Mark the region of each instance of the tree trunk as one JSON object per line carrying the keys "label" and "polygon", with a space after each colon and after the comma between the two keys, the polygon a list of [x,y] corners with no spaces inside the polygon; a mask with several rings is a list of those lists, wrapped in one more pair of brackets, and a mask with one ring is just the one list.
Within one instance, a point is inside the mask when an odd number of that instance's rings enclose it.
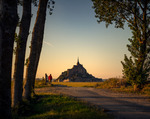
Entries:
{"label": "tree trunk", "polygon": [[9,119],[13,118],[11,116],[11,76],[12,60],[13,48],[15,32],[16,26],[18,22],[17,9],[17,0],[0,0],[0,118],[3,119]]}
{"label": "tree trunk", "polygon": [[31,49],[29,59],[29,63],[28,61],[26,72],[25,83],[23,93],[24,98],[28,100],[30,100],[32,91],[33,91],[33,87],[32,87],[34,83],[35,78],[37,69],[40,56],[43,40],[44,30],[46,15],[47,4],[48,0],[40,0],[37,14],[36,21],[32,34]]}
{"label": "tree trunk", "polygon": [[15,107],[18,103],[22,101],[23,82],[24,65],[25,57],[26,48],[26,44],[29,33],[30,24],[31,18],[31,0],[24,0],[23,3],[23,13],[21,22],[20,26],[19,37],[19,41],[17,41],[17,45],[15,61],[14,78],[13,92],[12,97],[12,106]]}
{"label": "tree trunk", "polygon": [[[139,67],[138,71],[138,75],[143,75],[142,73],[144,72],[144,64],[146,60],[147,56],[147,45],[148,39],[147,35],[148,37],[147,31],[148,27],[147,22],[147,9],[148,3],[147,2],[149,1],[145,0],[144,7],[143,16],[143,20],[144,22],[142,26],[142,32],[141,30],[142,34],[142,42],[140,44],[140,54],[138,60],[139,58],[138,63],[138,67]],[[145,84],[146,81],[143,76],[141,76],[141,83],[137,86],[140,88],[142,88],[142,85]]]}

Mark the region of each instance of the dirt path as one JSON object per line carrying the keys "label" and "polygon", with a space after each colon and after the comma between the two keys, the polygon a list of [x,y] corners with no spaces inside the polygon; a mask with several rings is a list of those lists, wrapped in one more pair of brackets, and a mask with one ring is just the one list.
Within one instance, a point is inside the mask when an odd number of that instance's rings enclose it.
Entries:
{"label": "dirt path", "polygon": [[99,89],[82,87],[47,87],[45,88],[40,88],[36,89],[36,92],[48,92],[67,95],[72,96],[92,104],[104,109],[107,110],[108,113],[112,113],[115,115],[115,119],[150,119],[150,99],[147,97],[137,95],[129,94],[115,93],[108,90]]}

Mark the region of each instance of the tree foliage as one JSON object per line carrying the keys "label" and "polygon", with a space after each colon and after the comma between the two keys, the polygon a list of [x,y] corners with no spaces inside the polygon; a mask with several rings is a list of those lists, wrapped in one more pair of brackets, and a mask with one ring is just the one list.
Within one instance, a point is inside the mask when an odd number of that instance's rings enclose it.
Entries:
{"label": "tree foliage", "polygon": [[129,52],[130,50],[131,55],[132,56],[128,58],[125,54],[125,59],[124,64],[122,61],[123,67],[123,72],[126,78],[131,80],[133,85],[134,84],[141,86],[144,83],[148,76],[149,70],[149,64],[148,66],[149,60],[149,50],[150,30],[150,1],[148,0],[92,0],[93,2],[93,7],[95,10],[96,16],[95,16],[98,20],[99,24],[101,22],[105,22],[107,27],[111,24],[115,24],[116,29],[117,28],[124,28],[124,24],[127,23],[132,32],[133,38],[128,40],[132,43],[129,45],[127,45]]}
{"label": "tree foliage", "polygon": [[150,64],[150,60],[148,55],[143,66],[144,67],[142,72],[139,73],[138,70],[139,66],[138,68],[139,64],[138,61],[138,57],[140,54],[139,50],[140,44],[134,37],[131,39],[129,39],[129,40],[131,44],[127,45],[129,52],[130,50],[131,56],[128,58],[126,54],[124,58],[124,63],[123,61],[121,62],[123,66],[123,73],[125,77],[129,84],[130,82],[131,84],[139,86],[140,89],[142,85],[144,85],[149,75],[150,67],[149,62]]}
{"label": "tree foliage", "polygon": [[[52,15],[55,3],[55,0],[48,0],[47,7],[48,11],[49,9],[49,14]],[[39,3],[39,0],[32,0],[33,5],[37,7]],[[20,0],[20,1],[21,1],[22,0]]]}

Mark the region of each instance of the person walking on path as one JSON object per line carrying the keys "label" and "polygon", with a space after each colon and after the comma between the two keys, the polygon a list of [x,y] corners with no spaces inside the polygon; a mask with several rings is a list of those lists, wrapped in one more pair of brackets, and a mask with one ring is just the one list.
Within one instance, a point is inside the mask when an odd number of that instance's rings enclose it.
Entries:
{"label": "person walking on path", "polygon": [[52,82],[52,75],[50,74],[48,78],[50,83]]}
{"label": "person walking on path", "polygon": [[45,83],[49,82],[48,81],[48,76],[46,72],[45,74]]}

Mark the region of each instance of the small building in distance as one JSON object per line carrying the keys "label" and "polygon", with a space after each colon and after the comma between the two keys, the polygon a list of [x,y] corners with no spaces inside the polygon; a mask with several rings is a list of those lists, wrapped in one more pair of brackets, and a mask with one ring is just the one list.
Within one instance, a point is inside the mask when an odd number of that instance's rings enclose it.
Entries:
{"label": "small building in distance", "polygon": [[78,64],[74,65],[72,69],[68,69],[67,71],[62,72],[62,73],[56,80],[59,82],[102,82],[102,79],[100,78],[95,78],[95,77],[88,73],[87,72],[85,68],[84,69],[83,65],[80,64],[79,59],[78,57],[77,63]]}

